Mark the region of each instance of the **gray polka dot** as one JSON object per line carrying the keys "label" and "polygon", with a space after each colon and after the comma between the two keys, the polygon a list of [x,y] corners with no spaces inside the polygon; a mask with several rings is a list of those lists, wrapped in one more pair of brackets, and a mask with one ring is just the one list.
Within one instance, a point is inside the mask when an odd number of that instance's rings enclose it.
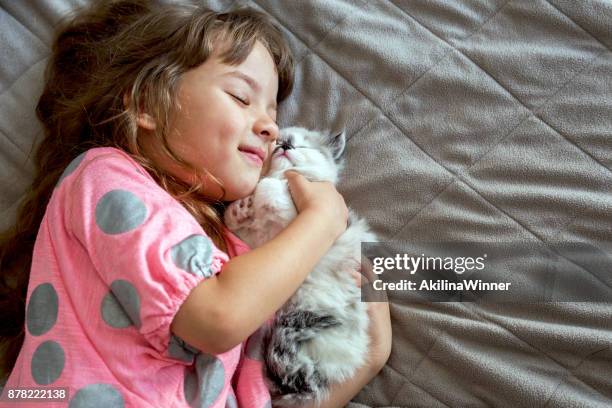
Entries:
{"label": "gray polka dot", "polygon": [[60,177],[56,186],[60,184],[67,176],[74,172],[74,171],[79,165],[85,157],[86,153],[87,152],[83,152],[70,162],[69,164],[63,172]]}
{"label": "gray polka dot", "polygon": [[193,363],[195,357],[200,351],[185,342],[178,336],[172,335],[169,342],[168,351],[169,356],[172,358],[191,363]]}
{"label": "gray polka dot", "polygon": [[120,234],[134,229],[143,223],[147,214],[147,210],[145,204],[134,194],[128,191],[122,190],[112,190],[103,195],[97,204],[95,211],[96,222],[99,228],[104,232],[108,234]]}
{"label": "gray polka dot", "polygon": [[206,408],[212,406],[219,396],[223,388],[225,380],[225,371],[222,362],[216,357],[205,353],[197,354],[195,366],[195,371],[193,371],[187,366],[185,370],[184,389],[185,398],[193,408]]}
{"label": "gray polka dot", "polygon": [[113,328],[125,328],[133,324],[139,329],[141,325],[140,314],[140,297],[135,287],[128,281],[119,279],[112,282],[110,292],[104,296],[101,306],[101,313],[104,321]]}
{"label": "gray polka dot", "polygon": [[101,312],[103,320],[110,326],[116,328],[124,328],[128,327],[132,324],[129,318],[113,294],[110,292],[104,296],[101,306]]}
{"label": "gray polka dot", "polygon": [[30,333],[34,336],[39,336],[49,331],[57,321],[58,311],[58,295],[51,283],[44,283],[37,286],[32,293],[27,307],[26,318],[27,327]]}
{"label": "gray polka dot", "polygon": [[263,345],[265,330],[265,326],[260,328],[254,333],[249,337],[245,351],[248,357],[254,360],[263,361]]}
{"label": "gray polka dot", "polygon": [[91,384],[77,391],[74,395],[69,404],[69,408],[96,408],[100,407],[111,408],[123,408],[125,405],[124,400],[121,394],[113,385],[99,383],[97,384]]}
{"label": "gray polka dot", "polygon": [[32,376],[38,385],[47,385],[52,383],[59,378],[63,370],[65,362],[65,355],[61,346],[55,341],[48,340],[40,344],[36,349],[32,356],[31,367]]}
{"label": "gray polka dot", "polygon": [[225,408],[238,408],[238,404],[236,398],[236,397],[232,389],[230,388],[227,400],[226,399],[226,403]]}
{"label": "gray polka dot", "polygon": [[213,274],[210,268],[212,260],[212,242],[208,237],[201,235],[192,235],[171,248],[171,255],[174,262],[178,267],[197,276],[209,277]]}

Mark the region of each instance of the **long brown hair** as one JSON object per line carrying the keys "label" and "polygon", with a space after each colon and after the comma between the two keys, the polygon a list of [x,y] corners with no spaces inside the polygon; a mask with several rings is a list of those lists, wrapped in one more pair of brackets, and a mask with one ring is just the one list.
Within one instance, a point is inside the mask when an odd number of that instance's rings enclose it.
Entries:
{"label": "long brown hair", "polygon": [[[166,136],[177,105],[175,100],[179,81],[183,73],[205,62],[214,51],[219,51],[219,58],[224,64],[237,65],[246,60],[257,40],[265,46],[274,60],[279,79],[277,102],[284,100],[292,90],[294,68],[291,53],[278,28],[263,14],[247,7],[220,14],[195,5],[164,4],[153,1],[121,0],[97,2],[91,7],[80,10],[62,23],[56,32],[51,55],[45,74],[45,86],[36,108],[37,115],[44,127],[45,135],[35,154],[36,174],[33,182],[19,208],[16,223],[0,236],[0,379],[7,376],[13,368],[24,338],[25,302],[35,239],[53,189],[64,169],[77,155],[93,147],[111,146],[124,150],[139,163],[174,197],[195,217],[217,246],[226,251],[221,218],[222,203],[208,200],[198,193],[203,185],[187,185],[158,168],[139,146],[139,129],[136,123],[137,113],[145,111],[157,121],[155,136],[166,155],[195,173],[196,169],[176,155],[168,146]],[[223,50],[214,49],[224,43]]]}

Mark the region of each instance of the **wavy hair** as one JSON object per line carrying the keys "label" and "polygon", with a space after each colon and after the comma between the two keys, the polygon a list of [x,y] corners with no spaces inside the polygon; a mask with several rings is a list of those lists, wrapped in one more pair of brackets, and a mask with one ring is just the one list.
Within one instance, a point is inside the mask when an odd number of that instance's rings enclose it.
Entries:
{"label": "wavy hair", "polygon": [[197,5],[133,0],[95,2],[92,7],[82,9],[65,19],[56,31],[51,54],[45,73],[45,87],[36,107],[36,114],[43,125],[45,134],[35,153],[36,174],[19,208],[16,223],[0,235],[0,379],[7,376],[13,368],[24,338],[25,302],[35,239],[53,189],[67,165],[82,152],[95,147],[116,147],[126,152],[146,169],[160,185],[189,211],[219,248],[227,251],[222,230],[222,202],[209,200],[200,194],[202,184],[188,185],[157,167],[141,148],[136,120],[138,113],[144,111],[156,120],[155,137],[165,155],[197,175],[199,171],[171,150],[166,139],[172,118],[177,110],[176,95],[182,74],[202,64],[217,50],[222,63],[237,65],[246,60],[257,40],[264,45],[274,60],[279,79],[277,102],[281,102],[290,94],[293,84],[294,66],[292,55],[279,29],[263,13],[247,8],[218,13]]}

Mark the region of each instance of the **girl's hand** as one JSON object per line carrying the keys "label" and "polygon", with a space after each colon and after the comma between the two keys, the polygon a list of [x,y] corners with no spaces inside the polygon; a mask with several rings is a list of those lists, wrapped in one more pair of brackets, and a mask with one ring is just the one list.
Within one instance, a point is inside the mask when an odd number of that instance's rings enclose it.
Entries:
{"label": "girl's hand", "polygon": [[288,181],[289,190],[298,213],[308,211],[317,214],[331,229],[337,237],[345,231],[347,225],[348,215],[348,209],[343,198],[331,182],[312,182],[308,180],[300,174],[294,171],[288,171],[284,173]]}
{"label": "girl's hand", "polygon": [[[389,304],[386,293],[382,292],[383,297],[380,302],[368,302],[369,326],[369,333],[370,341],[368,363],[372,368],[376,372],[380,371],[387,361],[391,353],[392,339],[392,333]],[[358,286],[369,283],[376,279],[376,275],[372,271],[372,266],[368,259],[363,256],[361,266],[361,270],[354,273],[354,276],[357,281]]]}
{"label": "girl's hand", "polygon": [[392,334],[389,305],[388,302],[368,302],[368,311],[370,320],[369,325],[369,331],[370,341],[368,361],[369,365],[377,372],[383,368],[390,356],[392,343]]}

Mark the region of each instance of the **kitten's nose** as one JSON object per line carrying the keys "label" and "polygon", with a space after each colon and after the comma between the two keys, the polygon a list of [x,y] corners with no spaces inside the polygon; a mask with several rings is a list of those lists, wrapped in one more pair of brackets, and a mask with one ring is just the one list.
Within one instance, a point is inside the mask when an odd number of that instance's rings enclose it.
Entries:
{"label": "kitten's nose", "polygon": [[292,144],[288,141],[283,141],[281,144],[282,149],[286,151],[294,148]]}
{"label": "kitten's nose", "polygon": [[275,156],[276,152],[282,149],[282,151],[281,155],[284,155],[287,150],[295,149],[290,140],[277,140],[277,144],[272,153]]}

